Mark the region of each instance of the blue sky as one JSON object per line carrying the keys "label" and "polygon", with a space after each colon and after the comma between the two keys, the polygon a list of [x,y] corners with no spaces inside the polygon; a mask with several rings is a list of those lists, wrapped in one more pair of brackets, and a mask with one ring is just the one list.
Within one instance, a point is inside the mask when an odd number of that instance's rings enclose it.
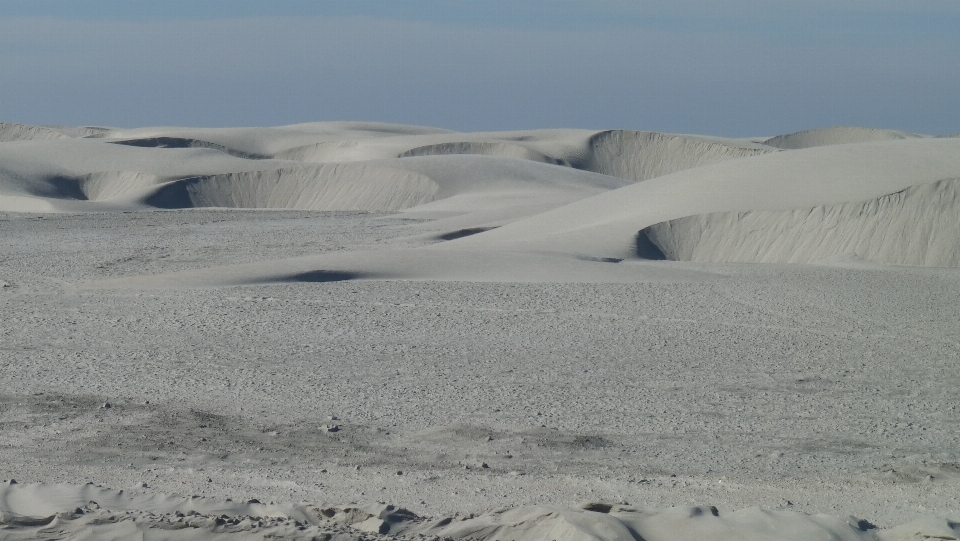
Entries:
{"label": "blue sky", "polygon": [[752,0],[594,1],[537,0],[515,1],[384,0],[380,1],[262,0],[0,0],[0,121],[42,124],[133,126],[161,125],[262,126],[324,120],[366,120],[436,126],[465,131],[572,127],[598,129],[614,128],[737,136],[771,135],[834,125],[860,125],[935,134],[960,133],[960,1]]}

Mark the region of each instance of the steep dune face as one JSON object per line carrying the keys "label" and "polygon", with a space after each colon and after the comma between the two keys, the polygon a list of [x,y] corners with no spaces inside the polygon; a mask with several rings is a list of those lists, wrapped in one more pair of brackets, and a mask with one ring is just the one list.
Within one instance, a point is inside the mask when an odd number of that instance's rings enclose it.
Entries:
{"label": "steep dune face", "polygon": [[219,207],[230,208],[281,208],[303,210],[348,210],[393,211],[429,202],[436,197],[438,186],[428,177],[399,169],[363,164],[330,164],[324,165],[274,170],[232,173],[183,179],[170,182],[144,200],[148,205],[163,208]]}
{"label": "steep dune face", "polygon": [[127,171],[105,171],[103,172],[92,173],[73,178],[61,178],[61,182],[71,184],[75,183],[77,192],[82,195],[77,199],[99,202],[119,199],[124,200],[152,191],[161,181],[156,175]]}
{"label": "steep dune face", "polygon": [[36,126],[13,123],[6,123],[0,122],[0,142],[81,138],[81,137],[92,138],[102,137],[105,133],[109,132],[109,128],[89,127],[45,126]]}
{"label": "steep dune face", "polygon": [[669,259],[689,261],[788,263],[808,263],[844,257],[901,265],[957,267],[960,262],[960,179],[950,179],[911,187],[886,196],[861,202],[847,203],[784,211],[758,211],[717,213],[686,217],[656,224],[645,229],[644,233]]}
{"label": "steep dune face", "polygon": [[647,132],[619,131],[602,131],[589,139],[585,162],[576,165],[587,170],[636,181],[642,181],[688,169],[732,159],[769,153],[775,149],[759,145],[728,140]]}
{"label": "steep dune face", "polygon": [[829,128],[810,130],[789,134],[781,135],[765,140],[763,144],[782,149],[799,149],[819,146],[896,140],[917,138],[922,136],[905,132],[898,131],[856,127],[835,127]]}
{"label": "steep dune face", "polygon": [[[819,206],[872,200],[918,185],[960,177],[960,141],[953,139],[925,138],[852,145],[837,145],[763,155],[728,161],[679,172],[604,193],[490,231],[451,242],[450,247],[561,252],[593,258],[636,258],[638,232],[652,225],[689,216],[722,212],[807,209]],[[945,185],[939,184],[930,189],[943,189]]]}
{"label": "steep dune face", "polygon": [[68,139],[72,137],[60,131],[53,128],[40,126],[34,126],[11,123],[0,123],[0,142],[53,139]]}

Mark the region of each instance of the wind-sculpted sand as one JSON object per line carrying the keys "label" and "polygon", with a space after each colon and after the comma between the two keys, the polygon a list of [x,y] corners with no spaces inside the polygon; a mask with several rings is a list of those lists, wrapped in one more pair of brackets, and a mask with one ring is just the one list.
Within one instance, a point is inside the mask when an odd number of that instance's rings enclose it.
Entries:
{"label": "wind-sculpted sand", "polygon": [[17,479],[0,485],[0,539],[355,539],[852,540],[960,539],[960,269],[960,139],[856,128],[833,128],[750,140],[624,131],[556,130],[474,133],[384,124],[335,122],[268,128],[73,128],[0,124],[0,479]]}

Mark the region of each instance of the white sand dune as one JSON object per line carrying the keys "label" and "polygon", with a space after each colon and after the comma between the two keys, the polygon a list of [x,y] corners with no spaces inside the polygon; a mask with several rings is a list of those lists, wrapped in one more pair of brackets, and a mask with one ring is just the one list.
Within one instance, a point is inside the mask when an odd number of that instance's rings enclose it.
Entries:
{"label": "white sand dune", "polygon": [[906,132],[858,127],[835,127],[803,131],[791,134],[781,135],[764,140],[763,144],[782,149],[797,149],[840,144],[845,144],[896,140],[918,138],[923,136]]}
{"label": "white sand dune", "polygon": [[[708,163],[771,151],[766,147],[727,140],[634,132],[594,132],[583,130],[555,130],[462,134],[435,129],[368,123],[316,123],[274,128],[195,129],[183,128],[151,128],[104,131],[92,140],[87,131],[7,125],[8,138],[53,137],[55,141],[22,141],[0,147],[0,209],[61,211],[197,207],[391,211],[414,208],[416,212],[461,214],[445,228],[490,227],[551,209],[635,181]],[[447,202],[422,208],[437,199]]]}
{"label": "white sand dune", "polygon": [[792,263],[809,263],[838,258],[848,258],[900,265],[960,267],[960,236],[957,232],[960,224],[960,179],[950,179],[910,187],[899,192],[863,202],[835,204],[787,211],[757,211],[720,213],[686,217],[646,227],[645,234],[669,259],[693,261]]}
{"label": "white sand dune", "polygon": [[576,168],[630,180],[639,181],[693,167],[730,159],[775,151],[772,147],[728,139],[629,131],[541,130],[540,131],[426,135],[326,141],[278,153],[274,157],[314,162],[356,161],[410,156],[475,154],[515,158]]}
{"label": "white sand dune", "polygon": [[761,145],[727,139],[665,134],[650,132],[636,132],[617,130],[601,132],[591,137],[583,168],[592,171],[617,177],[641,181],[713,163],[771,152],[771,148]]}
{"label": "white sand dune", "polygon": [[204,539],[367,539],[375,535],[493,541],[585,540],[608,541],[715,541],[736,539],[751,541],[912,541],[918,539],[958,539],[960,524],[940,519],[923,519],[884,530],[857,518],[806,514],[789,511],[766,511],[756,508],[721,513],[716,507],[635,508],[628,506],[586,502],[578,508],[535,506],[505,509],[477,516],[426,518],[392,505],[266,504],[256,501],[242,503],[204,498],[154,494],[137,489],[127,493],[93,485],[5,484],[0,485],[0,540],[51,538],[92,539],[146,538],[159,540]]}
{"label": "white sand dune", "polygon": [[0,142],[31,140],[65,139],[81,137],[99,137],[108,132],[109,128],[89,127],[43,126],[36,126],[12,123],[6,123],[0,122]]}
{"label": "white sand dune", "polygon": [[428,177],[400,169],[364,164],[324,164],[324,165],[211,175],[170,181],[144,199],[145,204],[161,208],[221,207],[228,208],[275,208],[314,210],[347,210],[392,211],[407,208],[435,200],[438,185]]}
{"label": "white sand dune", "polygon": [[[628,258],[636,256],[638,232],[659,223],[700,214],[805,209],[825,205],[862,202],[884,197],[914,186],[960,177],[960,143],[956,139],[926,138],[920,139],[828,146],[744,158],[683,171],[605,193],[478,235],[456,241],[457,249],[497,249],[563,252],[586,257]],[[928,204],[927,198],[943,198],[937,207],[949,213],[942,218],[932,216],[933,223],[951,223],[951,194],[940,192],[952,184],[941,183],[915,193],[920,199],[906,206],[885,206],[885,219],[900,220],[891,230],[912,228],[917,208]],[[770,213],[763,224],[730,231],[742,235],[761,229],[767,233],[786,226],[776,221],[791,214]],[[908,249],[909,235],[888,249],[884,260],[918,261],[914,256],[893,256],[888,252]],[[824,225],[810,223],[809,237],[796,240],[799,244],[819,242]],[[868,227],[869,221],[851,223],[853,236],[873,235],[870,229],[856,229],[856,224]],[[939,246],[956,246],[951,236],[957,228],[937,232],[948,237]],[[823,253],[846,250],[842,240],[839,246],[823,249]],[[671,240],[671,245],[697,242],[693,238]],[[952,261],[955,255],[936,256],[936,261]],[[782,254],[777,261],[787,261],[790,257]],[[743,241],[731,238],[727,243],[738,244]],[[454,243],[437,248],[453,248]]]}
{"label": "white sand dune", "polygon": [[271,128],[191,128],[161,127],[126,130],[113,130],[103,135],[106,141],[152,147],[176,147],[205,146],[252,158],[277,157],[281,153],[309,145],[348,140],[357,140],[455,133],[440,129],[379,123],[339,122],[301,124]]}
{"label": "white sand dune", "polygon": [[566,164],[570,160],[576,160],[583,152],[587,141],[594,132],[586,130],[538,130],[518,132],[419,134],[373,138],[367,137],[357,138],[347,137],[291,149],[276,156],[280,158],[298,159],[309,162],[358,161],[401,157],[446,154],[476,154],[526,159],[547,163]]}
{"label": "white sand dune", "polygon": [[[955,266],[955,210],[952,184],[938,182],[960,177],[959,140],[856,128],[830,128],[771,138],[766,146],[741,140],[625,131],[552,130],[463,134],[436,129],[369,123],[315,123],[273,128],[151,128],[104,131],[90,139],[88,130],[4,125],[9,138],[33,135],[56,139],[6,142],[0,148],[0,210],[60,211],[210,207],[354,211],[407,211],[412,219],[435,218],[436,234],[447,240],[464,231],[478,233],[436,249],[556,253],[597,260],[661,257],[694,261],[811,262],[845,256],[883,263]],[[778,152],[774,147],[801,149]]]}

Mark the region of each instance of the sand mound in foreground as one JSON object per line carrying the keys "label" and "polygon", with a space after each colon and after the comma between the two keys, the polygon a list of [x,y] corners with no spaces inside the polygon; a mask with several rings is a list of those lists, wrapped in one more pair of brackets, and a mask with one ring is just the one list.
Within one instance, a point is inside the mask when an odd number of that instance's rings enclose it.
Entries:
{"label": "sand mound in foreground", "polygon": [[379,535],[383,539],[420,536],[479,541],[509,540],[522,541],[556,540],[651,541],[702,540],[808,541],[823,540],[874,541],[904,541],[916,539],[960,539],[960,523],[938,518],[925,518],[889,529],[879,529],[863,519],[751,508],[727,513],[712,507],[639,508],[588,502],[576,508],[534,506],[500,510],[478,516],[435,518],[421,517],[408,510],[381,503],[358,505],[264,504],[255,500],[241,503],[198,497],[183,497],[152,493],[139,487],[128,493],[92,485],[6,484],[0,485],[0,540],[19,540],[49,538],[104,539],[110,538],[189,539],[260,539],[276,537],[287,539],[367,539]]}
{"label": "sand mound in foreground", "polygon": [[782,149],[799,149],[819,146],[897,140],[922,137],[908,132],[857,127],[832,127],[798,132],[790,134],[781,135],[765,140],[762,144]]}
{"label": "sand mound in foreground", "polygon": [[960,266],[960,179],[951,179],[911,187],[889,195],[863,202],[819,206],[807,209],[718,213],[686,217],[656,224],[645,229],[644,233],[668,259],[691,261],[789,263],[810,263],[838,257],[846,257],[890,264],[924,266]]}

